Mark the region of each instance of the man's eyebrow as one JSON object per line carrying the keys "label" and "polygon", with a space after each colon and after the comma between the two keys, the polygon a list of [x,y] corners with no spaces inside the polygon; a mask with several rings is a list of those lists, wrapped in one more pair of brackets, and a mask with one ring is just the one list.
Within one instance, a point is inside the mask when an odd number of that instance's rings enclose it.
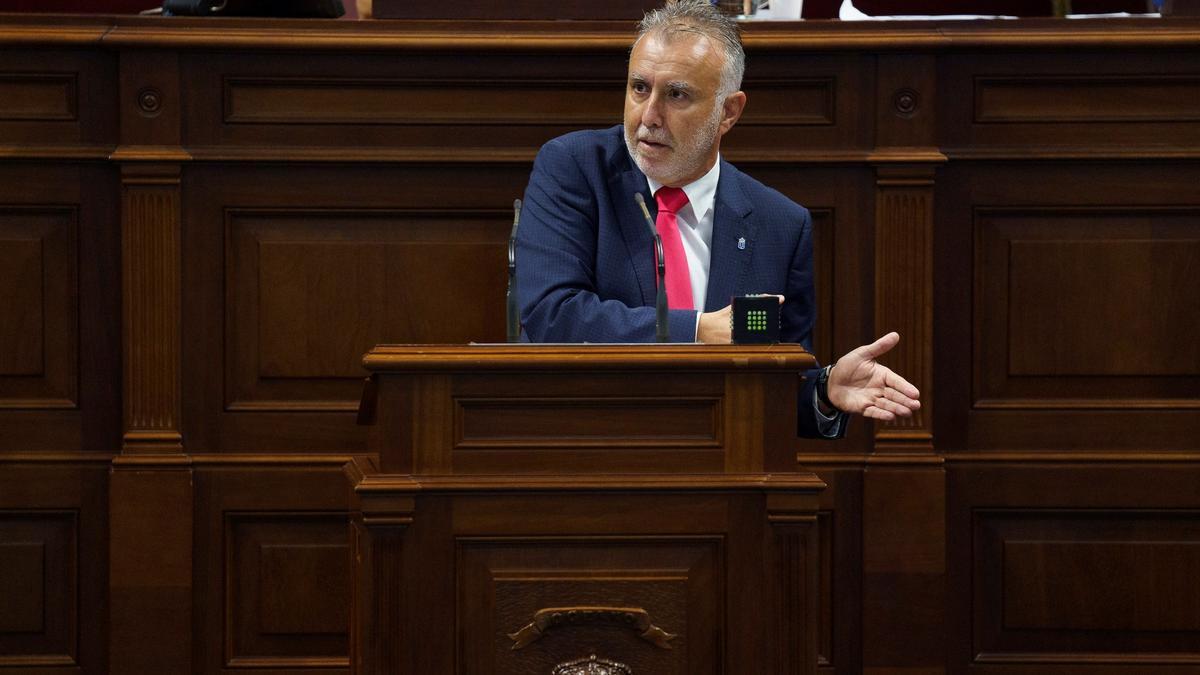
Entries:
{"label": "man's eyebrow", "polygon": [[694,91],[694,87],[688,81],[667,81],[667,88],[686,92],[690,92]]}

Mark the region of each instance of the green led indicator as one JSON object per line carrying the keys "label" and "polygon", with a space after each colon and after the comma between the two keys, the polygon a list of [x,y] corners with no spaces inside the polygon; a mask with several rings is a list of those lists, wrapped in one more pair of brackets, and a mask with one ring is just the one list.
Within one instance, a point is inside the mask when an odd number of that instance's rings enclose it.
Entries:
{"label": "green led indicator", "polygon": [[767,318],[768,312],[765,310],[751,310],[747,312],[747,330],[754,332],[765,332],[767,329]]}

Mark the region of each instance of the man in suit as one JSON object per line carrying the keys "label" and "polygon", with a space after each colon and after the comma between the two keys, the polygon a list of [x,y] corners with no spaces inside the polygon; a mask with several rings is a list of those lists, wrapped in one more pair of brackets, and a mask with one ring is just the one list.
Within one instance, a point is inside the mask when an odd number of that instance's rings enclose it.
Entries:
{"label": "man in suit", "polygon": [[[633,195],[638,193],[657,208],[655,217],[668,257],[669,332],[673,341],[730,342],[731,296],[765,292],[781,296],[781,339],[809,346],[814,318],[811,220],[808,211],[719,158],[720,140],[738,121],[748,99],[740,88],[745,61],[735,21],[718,13],[707,0],[677,0],[645,15],[630,54],[623,124],[606,130],[576,132],[551,140],[538,153],[526,192],[518,240],[519,288],[525,332],[535,342],[646,342],[654,340],[656,282],[653,240]],[[892,332],[870,345],[858,348],[829,367],[805,373],[800,433],[816,437],[837,437],[844,433],[846,412],[885,420],[909,415],[920,406],[916,388],[875,360],[900,340]]]}

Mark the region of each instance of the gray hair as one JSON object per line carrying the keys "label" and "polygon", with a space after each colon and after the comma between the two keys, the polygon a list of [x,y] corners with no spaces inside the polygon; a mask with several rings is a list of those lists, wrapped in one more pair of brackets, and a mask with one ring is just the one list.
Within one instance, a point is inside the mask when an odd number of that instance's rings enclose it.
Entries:
{"label": "gray hair", "polygon": [[741,42],[738,24],[733,18],[721,13],[710,0],[668,0],[664,6],[647,12],[638,26],[636,44],[648,33],[657,32],[668,38],[680,33],[694,33],[708,38],[722,49],[725,56],[719,95],[722,99],[740,89],[745,69],[745,55]]}

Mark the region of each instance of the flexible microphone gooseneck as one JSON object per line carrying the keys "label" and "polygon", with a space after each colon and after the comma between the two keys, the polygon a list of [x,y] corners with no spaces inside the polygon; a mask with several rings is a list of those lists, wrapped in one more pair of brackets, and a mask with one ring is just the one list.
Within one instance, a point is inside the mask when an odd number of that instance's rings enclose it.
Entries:
{"label": "flexible microphone gooseneck", "polygon": [[520,198],[513,201],[514,216],[512,229],[508,243],[507,253],[508,257],[508,286],[506,294],[506,318],[507,342],[514,343],[519,342],[521,330],[518,299],[516,289],[516,238],[522,204]]}
{"label": "flexible microphone gooseneck", "polygon": [[656,342],[669,342],[668,309],[668,304],[666,292],[665,266],[665,258],[661,236],[658,234],[643,197],[642,193],[635,193],[634,198],[642,212],[646,223],[654,239],[658,282],[657,286],[656,309]]}

